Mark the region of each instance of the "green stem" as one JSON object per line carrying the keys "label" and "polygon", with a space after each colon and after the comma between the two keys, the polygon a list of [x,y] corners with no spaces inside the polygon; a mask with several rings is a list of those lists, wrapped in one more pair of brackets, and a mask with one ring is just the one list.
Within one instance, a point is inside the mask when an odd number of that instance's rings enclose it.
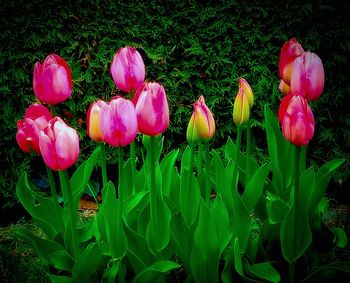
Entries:
{"label": "green stem", "polygon": [[[238,170],[238,162],[240,149],[242,132],[242,128],[239,124],[237,131],[237,136],[236,143],[234,160],[233,175],[233,185],[236,186],[236,184],[238,184],[237,176]],[[234,188],[234,190],[237,190],[237,187]]]}
{"label": "green stem", "polygon": [[194,147],[195,147],[194,145],[190,145],[190,161],[188,171],[187,188],[188,189],[192,188],[191,187],[193,170],[194,158],[194,149],[195,151]]}
{"label": "green stem", "polygon": [[133,183],[132,190],[132,194],[135,194],[136,190],[136,156],[135,145],[135,141],[130,144],[130,150],[131,166],[131,170]]}
{"label": "green stem", "polygon": [[247,138],[246,145],[246,174],[245,187],[246,187],[250,179],[250,170],[251,164],[250,164],[251,146],[251,132],[250,123],[248,123],[246,129],[246,140]]}
{"label": "green stem", "polygon": [[76,215],[74,207],[72,192],[70,184],[68,175],[66,170],[62,171],[59,171],[60,183],[61,183],[62,191],[64,199],[64,207],[68,210],[68,214],[70,217],[70,222],[69,220],[70,227],[66,227],[71,230],[72,236],[72,243],[73,257],[78,260],[79,254],[79,248],[78,237],[76,227]]}
{"label": "green stem", "polygon": [[301,148],[300,163],[300,173],[304,172],[306,168],[306,156],[307,148],[306,146],[302,146]]}
{"label": "green stem", "polygon": [[[297,214],[299,207],[298,208],[299,198],[300,176],[300,158],[301,148],[297,146],[295,146],[294,165],[294,194],[293,215],[293,229],[294,233],[293,238],[293,245],[291,246],[295,247],[297,240],[297,233],[299,229],[297,221]],[[290,262],[289,271],[289,275],[290,283],[294,283],[295,282],[295,278],[296,270],[295,261],[291,263]]]}
{"label": "green stem", "polygon": [[206,186],[205,195],[206,203],[209,207],[210,203],[210,197],[211,193],[210,182],[210,168],[209,151],[209,141],[205,141],[204,147],[205,145],[205,163],[206,179],[205,188]]}
{"label": "green stem", "polygon": [[154,136],[150,136],[150,154],[149,158],[150,182],[150,217],[153,219],[154,223],[153,230],[154,228],[153,234],[155,238],[155,243],[158,243],[157,226],[158,213],[157,204],[158,188],[157,190],[155,175],[155,138]]}
{"label": "green stem", "polygon": [[118,196],[119,202],[118,211],[118,215],[120,222],[118,223],[122,223],[122,213],[123,209],[122,209],[124,198],[123,200],[124,196],[122,185],[122,180],[124,163],[123,154],[123,148],[121,145],[118,149],[119,168],[118,169]]}
{"label": "green stem", "polygon": [[48,177],[49,182],[50,186],[52,199],[57,203],[58,201],[56,186],[52,170],[47,166],[46,166]]}
{"label": "green stem", "polygon": [[107,175],[106,162],[106,157],[105,144],[103,143],[101,143],[101,166],[102,178],[102,182],[103,188],[107,185],[108,179]]}
{"label": "green stem", "polygon": [[203,168],[203,159],[202,155],[203,149],[203,145],[202,141],[199,141],[198,144],[198,152],[197,169],[197,174],[199,175]]}

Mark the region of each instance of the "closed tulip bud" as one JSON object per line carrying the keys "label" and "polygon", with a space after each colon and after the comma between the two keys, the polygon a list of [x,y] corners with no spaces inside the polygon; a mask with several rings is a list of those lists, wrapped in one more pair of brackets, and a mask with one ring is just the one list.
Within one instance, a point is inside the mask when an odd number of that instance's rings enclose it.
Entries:
{"label": "closed tulip bud", "polygon": [[207,140],[213,137],[215,130],[215,122],[211,112],[205,103],[204,97],[200,96],[197,102],[195,102],[193,106],[194,110],[187,128],[187,135],[186,133],[187,140],[190,144],[195,143],[201,140]]}
{"label": "closed tulip bud", "polygon": [[104,141],[104,138],[101,126],[101,118],[105,110],[107,105],[108,104],[101,100],[98,100],[91,104],[91,105],[88,110],[87,115],[87,133],[89,137],[93,140],[97,142],[101,142]]}
{"label": "closed tulip bud", "polygon": [[139,86],[144,82],[145,76],[145,66],[142,58],[139,52],[135,49],[131,47],[127,46],[128,47],[120,48],[115,55],[111,67],[111,73],[114,81],[117,87],[121,90],[125,92],[136,91]]}
{"label": "closed tulip bud", "polygon": [[116,97],[109,102],[103,110],[102,116],[101,123],[102,132],[104,137],[104,141],[110,145],[115,147],[124,146],[131,144],[134,140],[138,132],[137,120],[136,115],[135,108],[133,104],[130,100],[125,99],[121,97]]}
{"label": "closed tulip bud", "polygon": [[47,166],[53,170],[59,171],[64,170],[68,168],[74,164],[77,160],[79,156],[80,151],[79,144],[79,138],[76,130],[70,127],[59,117],[56,117],[49,121],[48,125],[45,129],[40,132],[39,144],[41,153],[45,162]]}
{"label": "closed tulip bud", "polygon": [[249,84],[244,78],[240,78],[239,81],[239,88],[242,89],[248,101],[250,109],[253,105],[254,99],[254,96],[251,88]]}
{"label": "closed tulip bud", "polygon": [[307,100],[303,97],[296,94],[292,93],[282,98],[278,115],[280,123],[282,128],[282,132],[286,140],[290,141],[293,145],[300,146],[307,145],[313,137],[315,124],[313,114],[308,104]]}
{"label": "closed tulip bud", "polygon": [[166,130],[168,126],[169,122],[169,108],[165,91],[162,85],[154,82],[153,83],[149,82],[150,83],[145,83],[139,87],[135,94],[133,101],[134,105],[136,105],[136,110],[138,126],[139,131],[143,134],[151,136],[155,136],[160,134]]}
{"label": "closed tulip bud", "polygon": [[66,100],[71,96],[72,90],[72,80],[71,71],[68,65],[63,58],[55,54],[50,54],[52,55],[47,56],[43,63],[37,62],[34,67],[33,85],[35,96],[41,101],[48,104],[53,105],[60,103]]}
{"label": "closed tulip bud", "polygon": [[243,89],[241,88],[240,88],[237,94],[234,102],[233,113],[233,118],[234,122],[237,126],[246,124],[249,120],[250,112],[250,106],[249,101]]}
{"label": "closed tulip bud", "polygon": [[279,87],[279,89],[282,93],[284,95],[288,95],[291,91],[291,89],[289,85],[287,84],[282,80],[281,80],[278,89]]}
{"label": "closed tulip bud", "polygon": [[33,104],[28,107],[25,113],[23,120],[17,121],[18,131],[16,135],[16,139],[20,147],[23,151],[28,153],[33,152],[40,154],[39,141],[40,131],[44,129],[48,124],[48,123],[52,118],[52,116],[47,108],[40,104]]}
{"label": "closed tulip bud", "polygon": [[314,53],[308,52],[304,52],[301,56],[295,59],[293,66],[293,70],[291,78],[291,91],[298,93],[302,96],[309,100],[316,100],[321,94],[324,86],[324,82],[325,78],[323,65],[321,59]]}
{"label": "closed tulip bud", "polygon": [[290,85],[291,76],[293,68],[293,63],[296,58],[300,56],[301,56],[304,51],[302,46],[301,45],[296,39],[297,38],[292,38],[286,42],[285,43],[282,48],[280,53],[279,66],[279,75],[281,79],[283,79],[286,84]]}

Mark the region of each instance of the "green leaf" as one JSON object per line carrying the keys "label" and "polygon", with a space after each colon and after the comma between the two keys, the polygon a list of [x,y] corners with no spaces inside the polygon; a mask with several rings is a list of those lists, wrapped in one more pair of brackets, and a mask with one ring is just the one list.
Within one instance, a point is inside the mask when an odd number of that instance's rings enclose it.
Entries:
{"label": "green leaf", "polygon": [[149,192],[145,191],[141,191],[141,192],[136,193],[124,201],[123,206],[123,214],[125,221],[126,224],[131,228],[135,230],[136,230],[138,218],[139,218],[140,211],[142,211],[145,206],[149,204]]}
{"label": "green leaf", "polygon": [[48,237],[52,239],[58,234],[56,233],[62,232],[63,222],[63,209],[59,206],[58,202],[56,202],[50,198],[44,197],[33,191],[30,185],[25,173],[19,180],[16,187],[16,193],[19,200],[23,206],[33,218]]}
{"label": "green leaf", "polygon": [[263,279],[270,282],[280,282],[281,278],[280,274],[276,271],[276,269],[272,266],[270,262],[262,262],[264,263],[253,264],[251,265],[247,263],[245,266],[247,271],[247,275],[255,279]]}
{"label": "green leaf", "polygon": [[322,266],[318,268],[302,281],[303,283],[322,282],[331,282],[335,279],[346,279],[348,280],[343,282],[347,282],[350,277],[350,262],[335,262],[337,263],[332,263],[328,265]]}
{"label": "green leaf", "polygon": [[96,148],[88,159],[81,164],[75,171],[73,175],[70,180],[72,191],[74,204],[74,208],[78,206],[78,202],[82,194],[90,179],[90,177],[95,166],[100,157],[101,152],[101,148],[100,147],[96,147]]}
{"label": "green leaf", "polygon": [[247,185],[242,196],[242,200],[246,206],[249,212],[253,212],[254,208],[262,194],[266,178],[270,170],[268,164],[263,164],[255,173],[251,178]]}
{"label": "green leaf", "polygon": [[116,277],[118,273],[121,261],[119,260],[111,259],[108,263],[103,275],[103,279],[102,282],[105,282],[112,283],[116,282]]}
{"label": "green leaf", "polygon": [[268,218],[268,222],[271,224],[282,223],[289,211],[289,209],[288,204],[278,197],[268,192],[267,197],[267,201],[266,205],[267,205]]}
{"label": "green leaf", "polygon": [[175,170],[175,164],[177,157],[179,153],[179,149],[175,150],[173,150],[165,156],[162,160],[160,164],[160,168],[162,173],[162,182],[163,180],[162,192],[167,196],[169,196],[171,191],[172,185],[172,180]]}
{"label": "green leaf", "polygon": [[164,275],[170,271],[176,269],[180,267],[180,265],[176,263],[171,261],[163,260],[164,261],[159,261],[148,267],[141,272],[136,275],[135,278],[131,281],[134,283],[150,283],[157,282],[157,279]]}
{"label": "green leaf", "polygon": [[345,232],[342,228],[333,228],[331,229],[335,236],[334,241],[335,244],[340,248],[345,248],[347,244],[347,236]]}

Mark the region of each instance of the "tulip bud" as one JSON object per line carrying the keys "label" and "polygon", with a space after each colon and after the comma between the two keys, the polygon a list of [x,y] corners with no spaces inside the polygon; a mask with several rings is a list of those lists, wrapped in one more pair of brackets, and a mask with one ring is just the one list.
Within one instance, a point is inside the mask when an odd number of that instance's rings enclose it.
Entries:
{"label": "tulip bud", "polygon": [[308,100],[316,100],[321,94],[324,86],[324,82],[325,78],[323,65],[321,59],[314,53],[308,52],[304,52],[301,56],[295,59],[293,66],[293,71],[291,77],[291,91],[295,92],[304,97]]}
{"label": "tulip bud", "polygon": [[52,118],[52,116],[47,108],[40,104],[33,104],[28,107],[25,113],[23,120],[17,121],[18,131],[16,135],[16,139],[20,147],[23,151],[28,153],[33,152],[40,154],[39,141],[40,131],[46,127],[48,123]]}
{"label": "tulip bud", "polygon": [[187,128],[187,140],[190,144],[195,143],[201,140],[206,140],[212,138],[215,132],[215,122],[211,112],[205,103],[204,97],[200,96],[197,102],[195,102],[193,106],[194,110]]}
{"label": "tulip bud", "polygon": [[136,112],[137,116],[138,128],[140,132],[147,135],[154,136],[159,135],[167,129],[169,122],[169,108],[165,91],[162,85],[156,83],[152,83],[148,82],[150,83],[145,83],[138,88],[135,94],[133,101],[134,105],[136,105]]}
{"label": "tulip bud", "polygon": [[307,145],[313,137],[315,124],[313,114],[308,104],[306,99],[302,96],[292,93],[286,96],[282,99],[278,115],[280,123],[282,128],[282,132],[285,138],[296,146],[300,146]]}
{"label": "tulip bud", "polygon": [[239,88],[242,89],[248,101],[250,109],[253,105],[254,99],[254,96],[251,88],[247,81],[244,78],[240,78],[239,81]]}
{"label": "tulip bud", "polygon": [[243,78],[239,78],[239,90],[237,94],[235,99],[233,111],[233,115],[234,123],[237,125],[242,125],[247,123],[249,119],[250,113],[250,109],[253,105],[254,100],[254,96],[251,88],[247,81]]}
{"label": "tulip bud", "polygon": [[48,125],[45,129],[40,132],[39,144],[41,153],[45,162],[47,166],[53,170],[59,171],[64,170],[68,168],[74,164],[77,160],[79,156],[80,151],[79,144],[79,138],[76,130],[70,127],[59,117],[55,117],[49,121]]}
{"label": "tulip bud", "polygon": [[59,56],[55,54],[50,54],[52,55],[47,56],[43,63],[37,62],[34,67],[33,84],[34,92],[36,97],[41,101],[48,104],[53,105],[60,103],[66,100],[71,96],[72,88],[72,80],[71,71],[68,64]]}
{"label": "tulip bud", "polygon": [[139,86],[144,82],[145,76],[145,66],[142,58],[139,52],[135,49],[131,47],[127,46],[128,47],[120,48],[115,55],[111,67],[111,73],[114,81],[117,87],[121,90],[125,92],[136,91]]}
{"label": "tulip bud", "polygon": [[132,102],[128,100],[121,97],[116,97],[109,102],[105,107],[102,114],[101,118],[101,127],[104,138],[104,141],[111,145],[116,147],[129,145],[133,142],[138,132],[137,120],[136,115],[135,108]]}
{"label": "tulip bud", "polygon": [[100,142],[104,141],[104,139],[101,127],[101,117],[106,108],[107,104],[103,101],[102,100],[98,100],[91,104],[91,105],[88,110],[87,115],[87,133],[93,141]]}
{"label": "tulip bud", "polygon": [[280,53],[279,66],[279,75],[281,79],[283,79],[286,84],[290,85],[290,83],[294,60],[298,57],[304,52],[303,48],[299,42],[295,39],[297,38],[292,38],[286,42],[285,43],[282,48]]}

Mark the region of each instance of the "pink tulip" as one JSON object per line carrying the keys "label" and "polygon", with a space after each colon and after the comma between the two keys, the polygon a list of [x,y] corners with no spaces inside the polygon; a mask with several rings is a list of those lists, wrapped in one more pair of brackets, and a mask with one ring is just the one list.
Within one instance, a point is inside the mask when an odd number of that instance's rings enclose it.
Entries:
{"label": "pink tulip", "polygon": [[68,64],[59,56],[55,54],[52,54],[47,56],[43,63],[37,62],[34,67],[33,85],[35,96],[41,101],[48,104],[53,105],[60,103],[66,100],[71,96],[72,90],[72,80],[71,71]]}
{"label": "pink tulip", "polygon": [[292,93],[282,98],[278,115],[280,123],[282,128],[282,132],[285,138],[296,146],[300,146],[307,145],[313,137],[315,124],[313,114],[308,104],[307,100],[303,97],[296,94]]}
{"label": "pink tulip", "polygon": [[23,120],[17,121],[18,131],[16,135],[16,139],[21,149],[25,152],[34,152],[40,155],[39,141],[40,131],[46,127],[48,123],[52,118],[52,116],[47,108],[40,104],[31,104],[27,109],[24,116]]}
{"label": "pink tulip", "polygon": [[131,47],[127,46],[128,47],[120,48],[115,55],[111,67],[111,73],[114,81],[117,87],[121,90],[125,92],[135,91],[144,81],[145,77],[145,66],[142,58],[139,52],[135,49]]}
{"label": "pink tulip", "polygon": [[76,130],[70,127],[59,117],[56,117],[49,121],[48,125],[45,129],[40,132],[39,144],[41,153],[45,162],[47,166],[53,170],[59,171],[64,170],[68,168],[74,164],[77,160],[80,152],[79,143],[79,138]]}
{"label": "pink tulip", "polygon": [[295,92],[309,100],[316,100],[321,94],[324,86],[324,82],[325,78],[323,65],[321,59],[314,53],[308,52],[304,52],[301,56],[295,59],[293,66],[293,71],[291,77],[291,91]]}
{"label": "pink tulip", "polygon": [[87,115],[87,133],[93,141],[100,142],[104,141],[104,137],[102,132],[102,128],[101,124],[102,116],[108,104],[101,100],[98,100],[91,104],[91,105],[88,110]]}
{"label": "pink tulip", "polygon": [[138,128],[141,133],[151,136],[156,136],[163,132],[167,129],[169,122],[169,108],[165,91],[162,85],[155,82],[151,83],[145,83],[139,87],[135,94],[133,101],[134,105],[136,105],[136,111],[138,124]]}
{"label": "pink tulip", "polygon": [[283,95],[288,95],[291,91],[290,86],[287,84],[282,80],[280,80],[279,89]]}
{"label": "pink tulip", "polygon": [[201,140],[207,140],[213,137],[215,130],[215,122],[212,114],[210,110],[205,103],[204,97],[200,96],[198,100],[193,105],[194,110],[187,128],[187,141],[190,143],[195,143]]}
{"label": "pink tulip", "polygon": [[137,120],[136,115],[135,108],[132,102],[128,100],[121,97],[116,97],[109,102],[104,109],[101,118],[101,127],[104,138],[104,141],[111,145],[116,147],[129,145],[133,142],[138,132]]}
{"label": "pink tulip", "polygon": [[299,42],[295,39],[297,38],[292,38],[286,42],[285,43],[282,48],[280,53],[279,66],[279,75],[281,79],[283,79],[286,84],[290,85],[290,81],[293,68],[293,63],[296,58],[300,56],[304,52],[303,48]]}

